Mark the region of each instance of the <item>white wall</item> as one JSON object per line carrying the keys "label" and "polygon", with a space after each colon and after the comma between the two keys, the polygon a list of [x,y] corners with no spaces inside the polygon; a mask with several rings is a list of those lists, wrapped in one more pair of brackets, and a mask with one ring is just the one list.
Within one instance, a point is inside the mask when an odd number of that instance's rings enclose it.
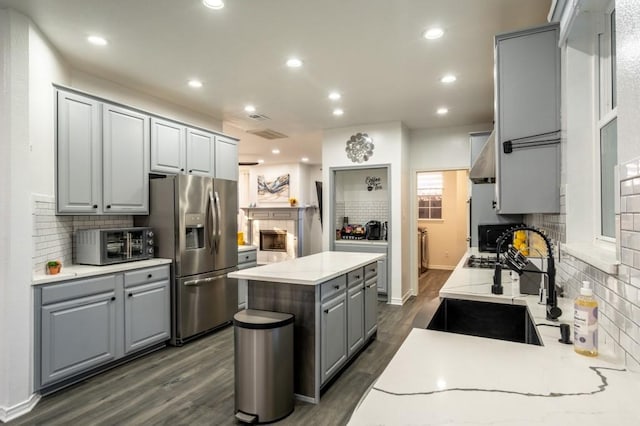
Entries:
{"label": "white wall", "polygon": [[462,126],[425,129],[414,130],[410,132],[410,141],[409,166],[411,170],[419,170],[426,171],[430,170],[461,169],[470,168],[470,153],[469,132],[488,131],[493,129],[493,123],[479,123]]}
{"label": "white wall", "polygon": [[594,56],[596,52],[594,29],[596,25],[595,14],[586,12],[578,15],[575,19],[571,33],[562,49],[562,83],[564,100],[562,107],[562,127],[566,132],[562,139],[562,180],[566,187],[565,192],[566,200],[565,204],[567,217],[566,226],[566,242],[592,243],[596,227],[596,216],[595,212],[597,200],[593,196],[601,191],[597,187],[599,168],[599,151],[592,141],[596,138],[594,122],[597,118],[593,105],[597,104],[595,89],[595,63]]}
{"label": "white wall", "polygon": [[11,10],[0,9],[0,58],[3,65],[0,69],[0,141],[0,218],[0,420],[4,421],[21,414],[29,408],[35,399],[31,399],[32,391],[33,339],[32,330],[33,316],[31,282],[31,235],[30,194],[29,139],[30,117],[29,101],[30,97],[29,46],[32,40],[37,38],[38,34],[30,32],[28,18]]}
{"label": "white wall", "polygon": [[640,17],[640,2],[636,0],[616,0],[617,50],[617,82],[618,104],[618,155],[620,164],[640,156],[640,81],[638,77],[640,73],[640,28],[638,24]]}
{"label": "white wall", "polygon": [[[402,122],[387,122],[343,128],[325,130],[324,134],[322,151],[323,179],[325,186],[323,193],[324,216],[327,224],[329,222],[331,207],[329,181],[332,167],[376,166],[389,165],[390,169],[391,207],[391,219],[389,223],[389,243],[391,247],[388,263],[390,267],[388,274],[390,286],[390,302],[394,304],[401,304],[410,296],[409,292],[403,292],[402,270],[405,263],[403,259],[403,245],[406,239],[402,224],[403,212],[403,182],[407,171],[403,160],[408,142],[404,136]],[[372,139],[375,146],[373,156],[366,163],[353,163],[346,155],[345,150],[346,142],[350,137],[359,132],[367,133]],[[325,226],[323,230],[323,250],[329,250],[331,239],[335,237],[333,227]]]}
{"label": "white wall", "polygon": [[310,193],[308,182],[308,175],[307,166],[299,164],[279,164],[277,165],[260,165],[249,167],[249,190],[248,199],[249,203],[255,203],[259,207],[280,207],[289,206],[287,198],[280,202],[262,202],[258,201],[257,190],[257,177],[263,175],[268,182],[282,175],[289,174],[289,197],[296,197],[300,206],[312,205],[315,198],[315,193]]}

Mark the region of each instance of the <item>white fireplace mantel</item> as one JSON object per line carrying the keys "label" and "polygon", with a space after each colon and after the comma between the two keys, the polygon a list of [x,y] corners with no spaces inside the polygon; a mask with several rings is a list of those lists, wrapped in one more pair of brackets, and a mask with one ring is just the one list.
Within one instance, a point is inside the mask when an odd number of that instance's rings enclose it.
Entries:
{"label": "white fireplace mantel", "polygon": [[[258,246],[257,255],[259,264],[270,263],[304,256],[309,254],[308,249],[309,244],[306,240],[306,231],[308,227],[308,223],[312,214],[308,214],[314,207],[299,206],[291,207],[243,207],[247,221],[247,230],[248,244]],[[295,249],[286,254],[281,258],[277,254],[264,252],[259,248],[259,239],[257,235],[261,229],[274,229],[274,225],[287,222],[290,224],[286,226],[292,234]]]}

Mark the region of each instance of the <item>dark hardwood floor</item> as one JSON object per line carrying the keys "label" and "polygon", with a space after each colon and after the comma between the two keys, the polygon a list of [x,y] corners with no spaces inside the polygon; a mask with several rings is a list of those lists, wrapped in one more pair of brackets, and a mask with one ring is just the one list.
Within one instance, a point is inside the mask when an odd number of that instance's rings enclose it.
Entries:
{"label": "dark hardwood floor", "polygon": [[[11,425],[182,425],[237,425],[234,417],[233,330],[232,326],[190,343],[181,348],[169,347],[96,376],[42,399],[32,412],[9,423]],[[419,295],[412,298],[401,307],[379,303],[378,336],[334,382],[322,396],[320,404],[316,405],[296,401],[295,412],[277,424],[288,425],[312,424],[317,425],[344,425],[361,397],[386,366],[414,325],[423,327],[437,305],[437,294],[452,271],[430,270],[419,279]]]}

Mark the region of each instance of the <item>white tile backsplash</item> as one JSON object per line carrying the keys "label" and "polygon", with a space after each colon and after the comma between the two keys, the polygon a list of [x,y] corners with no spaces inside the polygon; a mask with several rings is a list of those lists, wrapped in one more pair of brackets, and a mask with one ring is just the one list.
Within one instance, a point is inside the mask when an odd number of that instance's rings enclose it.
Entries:
{"label": "white tile backsplash", "polygon": [[33,224],[32,243],[33,247],[32,268],[34,273],[44,273],[46,262],[50,260],[60,260],[63,265],[69,265],[73,263],[73,251],[72,242],[73,232],[78,229],[115,228],[133,226],[133,216],[56,216],[55,198],[36,194],[32,194],[32,210]]}

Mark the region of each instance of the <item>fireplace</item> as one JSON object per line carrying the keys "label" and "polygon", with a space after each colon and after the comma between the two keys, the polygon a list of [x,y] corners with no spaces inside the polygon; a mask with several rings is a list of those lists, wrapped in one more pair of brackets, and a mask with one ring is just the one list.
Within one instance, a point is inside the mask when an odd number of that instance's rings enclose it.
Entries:
{"label": "fireplace", "polygon": [[268,230],[259,230],[260,240],[259,249],[262,251],[283,252],[287,252],[287,230],[277,230],[272,229]]}
{"label": "fireplace", "polygon": [[253,207],[244,209],[247,220],[247,240],[248,244],[257,246],[257,261],[259,265],[279,262],[304,256],[310,254],[309,249],[310,243],[306,237],[310,229],[314,212],[312,207]]}

